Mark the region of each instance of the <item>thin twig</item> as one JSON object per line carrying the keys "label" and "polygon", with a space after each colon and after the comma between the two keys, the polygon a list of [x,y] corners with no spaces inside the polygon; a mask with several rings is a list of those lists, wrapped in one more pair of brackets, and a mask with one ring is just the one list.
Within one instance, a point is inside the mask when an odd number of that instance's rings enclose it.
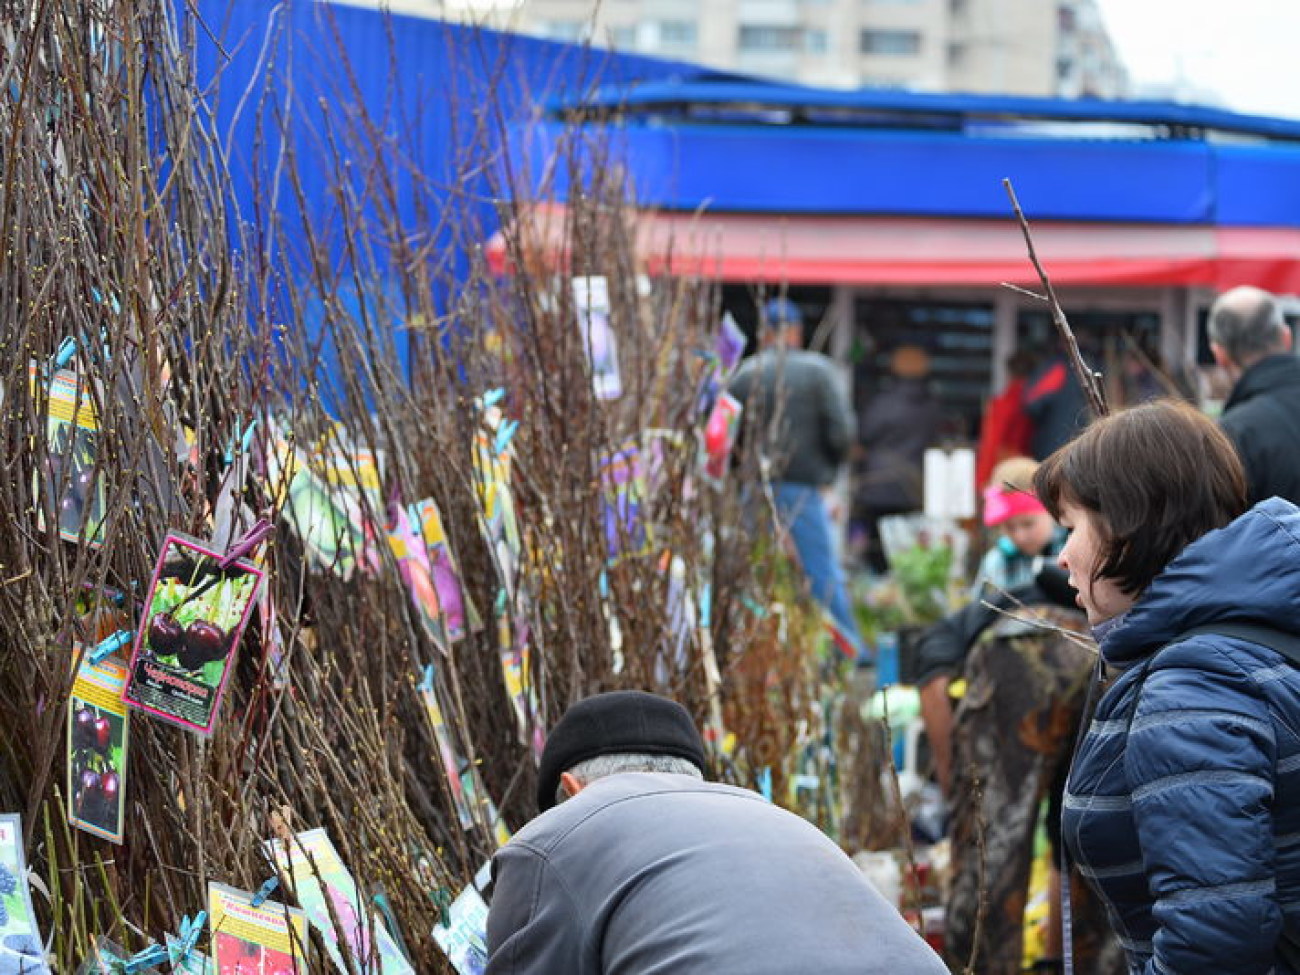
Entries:
{"label": "thin twig", "polygon": [[1029,224],[1020,206],[1010,179],[1004,178],[1003,183],[1011,202],[1025,240],[1030,259],[1043,285],[1054,323],[1085,396],[1095,417],[1105,417],[1109,412],[1098,374],[1088,367],[1081,354],[1075,337],[1046,272],[1037,257]]}

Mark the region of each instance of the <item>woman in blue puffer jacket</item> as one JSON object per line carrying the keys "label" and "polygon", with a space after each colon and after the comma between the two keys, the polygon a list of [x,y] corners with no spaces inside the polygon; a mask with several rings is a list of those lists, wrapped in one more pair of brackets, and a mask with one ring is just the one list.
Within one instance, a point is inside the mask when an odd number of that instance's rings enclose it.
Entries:
{"label": "woman in blue puffer jacket", "polygon": [[1300,643],[1300,508],[1274,497],[1245,512],[1245,477],[1233,447],[1214,423],[1184,403],[1155,402],[1102,419],[1049,458],[1035,475],[1035,489],[1053,516],[1072,533],[1059,557],[1093,626],[1108,684],[1074,760],[1064,802],[1063,837],[1074,864],[1101,896],[1135,973],[1300,973],[1300,761],[1300,670],[1275,648]]}

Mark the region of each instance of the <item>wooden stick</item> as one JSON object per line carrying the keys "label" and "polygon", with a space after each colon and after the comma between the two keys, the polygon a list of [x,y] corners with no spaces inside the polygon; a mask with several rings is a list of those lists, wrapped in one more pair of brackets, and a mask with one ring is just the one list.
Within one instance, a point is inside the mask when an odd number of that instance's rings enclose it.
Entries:
{"label": "wooden stick", "polygon": [[1004,177],[1003,182],[1020,225],[1027,246],[1029,257],[1042,283],[1054,322],[1065,346],[1068,356],[1094,416],[1099,418],[1108,415],[1109,411],[1098,374],[1089,368],[1083,359],[1073,332],[1046,273],[1037,257],[1029,225],[1019,203],[1010,179]]}

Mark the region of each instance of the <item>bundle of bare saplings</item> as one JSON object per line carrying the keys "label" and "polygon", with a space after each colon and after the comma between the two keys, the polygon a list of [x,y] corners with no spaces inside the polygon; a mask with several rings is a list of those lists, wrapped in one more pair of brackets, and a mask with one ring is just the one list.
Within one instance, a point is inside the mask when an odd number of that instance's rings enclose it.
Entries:
{"label": "bundle of bare saplings", "polygon": [[[239,213],[223,145],[192,67],[197,26],[167,1],[6,0],[0,8],[0,346],[4,474],[0,481],[0,810],[0,882],[0,946],[33,971],[114,971],[134,957],[139,971],[195,951],[259,960],[260,970],[437,971],[472,970],[482,906],[474,879],[503,838],[529,818],[541,732],[577,697],[610,687],[654,688],[684,701],[711,735],[717,775],[787,798],[796,760],[822,732],[816,695],[821,623],[802,598],[764,518],[754,458],[704,437],[737,350],[710,281],[644,277],[617,166],[576,167],[563,226],[540,226],[519,187],[499,187],[507,274],[490,274],[477,254],[485,233],[426,183],[388,124],[350,103],[345,71],[325,128],[295,142],[285,133],[312,92],[227,91],[266,127],[249,171],[259,205]],[[324,200],[309,194],[302,172],[328,183]]]}

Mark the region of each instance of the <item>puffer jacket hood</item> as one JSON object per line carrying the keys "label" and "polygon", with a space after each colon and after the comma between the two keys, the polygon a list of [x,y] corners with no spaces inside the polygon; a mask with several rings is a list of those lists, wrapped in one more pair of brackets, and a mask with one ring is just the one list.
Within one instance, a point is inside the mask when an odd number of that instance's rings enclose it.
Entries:
{"label": "puffer jacket hood", "polygon": [[1300,508],[1280,498],[1271,498],[1258,504],[1224,528],[1207,533],[1176,556],[1123,618],[1121,625],[1109,629],[1101,639],[1101,652],[1107,663],[1124,670],[1192,628],[1212,622],[1254,623],[1300,636]]}

